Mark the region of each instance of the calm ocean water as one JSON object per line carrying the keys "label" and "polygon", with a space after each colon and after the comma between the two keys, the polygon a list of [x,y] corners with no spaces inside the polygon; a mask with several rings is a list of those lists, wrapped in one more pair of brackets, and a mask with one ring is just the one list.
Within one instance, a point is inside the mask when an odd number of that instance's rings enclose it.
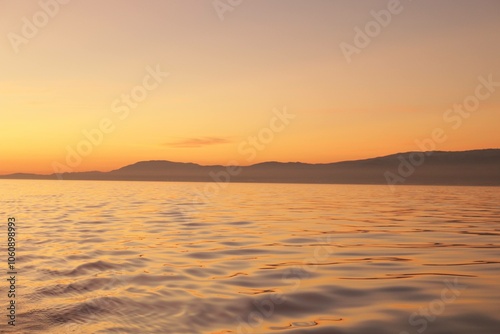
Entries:
{"label": "calm ocean water", "polygon": [[[1,180],[0,185],[0,213],[5,227],[8,216],[13,215],[18,219],[18,266],[17,327],[8,329],[5,315],[1,316],[0,331],[15,333],[391,333],[397,334],[430,333],[500,333],[500,188],[403,186],[393,193],[385,186],[262,184],[232,184],[207,199],[200,195],[208,185],[200,183],[176,183]],[[6,280],[2,278],[0,302],[6,315]],[[1,237],[5,254],[6,228]],[[6,278],[6,253],[3,269],[0,274]]]}

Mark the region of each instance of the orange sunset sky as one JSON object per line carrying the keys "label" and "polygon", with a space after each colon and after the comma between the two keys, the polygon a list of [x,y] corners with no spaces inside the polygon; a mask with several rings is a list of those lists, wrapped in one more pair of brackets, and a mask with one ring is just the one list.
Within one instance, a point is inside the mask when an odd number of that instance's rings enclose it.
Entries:
{"label": "orange sunset sky", "polygon": [[[447,139],[436,147],[440,150],[461,150],[500,147],[500,2],[496,0],[461,1],[401,0],[397,14],[392,15],[389,23],[348,61],[341,48],[342,43],[354,45],[356,26],[362,30],[375,18],[371,11],[387,10],[389,1],[269,0],[246,0],[222,13],[208,0],[156,0],[142,1],[118,0],[52,1],[52,16],[45,22],[40,1],[0,1],[0,174],[19,172],[53,173],[53,162],[65,163],[68,149],[75,149],[85,138],[82,131],[98,128],[103,119],[113,121],[113,127],[72,170],[109,170],[142,160],[166,160],[207,164],[225,164],[232,160],[247,164],[273,160],[317,163],[364,158],[418,149],[414,140],[428,138],[433,129],[439,127],[445,131]],[[258,135],[274,116],[272,108],[284,109],[296,117],[249,162],[239,148],[251,136]],[[444,120],[443,114],[476,92],[481,76],[499,83],[469,116],[458,123]],[[122,96],[142,84],[150,67],[170,73],[152,90],[124,118]],[[27,22],[38,22],[35,32],[26,27]]]}

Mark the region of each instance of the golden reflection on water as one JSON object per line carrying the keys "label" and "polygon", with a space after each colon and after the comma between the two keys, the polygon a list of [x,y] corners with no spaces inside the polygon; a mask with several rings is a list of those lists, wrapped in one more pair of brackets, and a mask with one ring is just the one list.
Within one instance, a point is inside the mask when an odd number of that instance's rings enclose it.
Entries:
{"label": "golden reflection on water", "polygon": [[[0,199],[4,217],[14,213],[20,223],[19,262],[20,289],[17,333],[380,333],[416,333],[425,326],[425,333],[495,333],[500,326],[500,298],[497,281],[499,274],[500,188],[399,186],[394,194],[385,186],[264,184],[231,184],[208,199],[199,196],[205,184],[189,183],[54,181],[0,181],[3,190]],[[444,307],[426,317],[417,312],[430,307]],[[443,289],[448,298],[454,290],[458,294],[453,301],[442,302]],[[0,324],[2,332],[7,331],[5,324]]]}

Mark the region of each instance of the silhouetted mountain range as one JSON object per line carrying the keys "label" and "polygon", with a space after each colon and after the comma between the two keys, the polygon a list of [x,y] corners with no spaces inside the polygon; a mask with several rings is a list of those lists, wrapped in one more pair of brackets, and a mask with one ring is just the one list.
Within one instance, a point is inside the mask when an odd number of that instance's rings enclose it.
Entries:
{"label": "silhouetted mountain range", "polygon": [[244,167],[212,166],[204,166],[192,163],[181,163],[166,161],[143,161],[108,172],[83,172],[45,175],[29,174],[15,174],[0,176],[3,179],[56,179],[61,178],[65,180],[119,180],[148,181],[235,182],[290,183],[362,184],[411,184],[444,185],[500,185],[500,149],[477,150],[456,152],[433,151],[429,152],[409,152],[362,160],[322,164],[267,162]]}

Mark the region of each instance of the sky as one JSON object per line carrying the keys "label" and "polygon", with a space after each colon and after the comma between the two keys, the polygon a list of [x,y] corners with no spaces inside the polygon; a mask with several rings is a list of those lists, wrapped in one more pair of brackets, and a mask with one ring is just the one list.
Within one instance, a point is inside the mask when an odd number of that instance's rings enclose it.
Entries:
{"label": "sky", "polygon": [[[462,150],[500,147],[500,42],[500,2],[496,0],[400,0],[381,1],[289,0],[136,0],[50,0],[28,1],[0,0],[0,174],[20,172],[47,174],[60,171],[112,170],[142,160],[165,160],[205,164],[251,164],[267,161],[322,163],[366,158],[422,149],[421,141],[438,150]],[[435,141],[431,135],[436,128],[441,129],[446,139]]]}

